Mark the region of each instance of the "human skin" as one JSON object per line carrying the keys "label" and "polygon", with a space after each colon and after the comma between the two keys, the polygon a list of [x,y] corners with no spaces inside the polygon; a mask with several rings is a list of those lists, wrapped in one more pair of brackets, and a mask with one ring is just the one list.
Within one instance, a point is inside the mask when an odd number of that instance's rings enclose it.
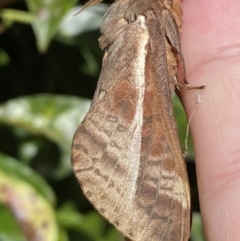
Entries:
{"label": "human skin", "polygon": [[[183,25],[181,37],[182,41],[182,50],[185,61],[188,81],[191,85],[207,85],[201,96],[201,102],[198,106],[191,121],[190,128],[192,135],[194,144],[197,174],[199,189],[201,211],[206,238],[209,241],[240,241],[240,0],[183,0],[182,5],[184,14],[183,17]],[[196,104],[199,91],[195,90],[189,91],[182,91],[182,98],[188,117],[190,116]]]}

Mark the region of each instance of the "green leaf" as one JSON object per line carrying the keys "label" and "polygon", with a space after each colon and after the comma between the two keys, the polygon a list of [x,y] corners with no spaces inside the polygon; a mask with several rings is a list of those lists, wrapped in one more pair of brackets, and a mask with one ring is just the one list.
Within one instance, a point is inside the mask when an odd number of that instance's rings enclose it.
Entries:
{"label": "green leaf", "polygon": [[82,233],[84,233],[93,240],[98,241],[122,241],[123,237],[121,233],[119,233],[115,227],[109,224],[106,220],[101,217],[99,213],[96,212],[87,213],[89,214],[84,217],[84,223],[82,223],[82,225],[80,229]]}
{"label": "green leaf", "polygon": [[10,57],[9,56],[4,50],[0,48],[0,66],[7,66],[8,65],[10,61]]}
{"label": "green leaf", "polygon": [[103,19],[103,16],[109,6],[109,5],[101,3],[87,8],[83,11],[76,15],[73,15],[77,13],[82,9],[83,5],[78,6],[74,7],[68,11],[59,27],[58,34],[60,37],[71,38],[75,37],[86,32],[98,30]]}
{"label": "green leaf", "polygon": [[80,214],[73,203],[72,202],[68,202],[66,203],[60,207],[57,213],[57,217],[60,224],[66,228],[69,229],[75,230],[81,234],[84,234],[92,240],[99,241],[111,241],[113,240],[118,241],[122,241],[122,235],[111,225],[105,220],[103,218],[97,211],[93,211],[85,214]]}
{"label": "green leaf", "polygon": [[97,241],[122,241],[124,240],[122,235],[114,228],[112,228],[114,227],[110,228],[106,234],[97,239]]}
{"label": "green leaf", "polygon": [[[23,182],[30,183],[33,188],[37,191],[52,204],[56,203],[55,202],[55,198],[54,194],[52,190],[43,178],[42,178],[28,167],[15,159],[9,156],[0,153],[0,172],[2,172],[7,176],[12,178],[13,179],[20,180]],[[1,174],[0,177],[1,179]]]}
{"label": "green leaf", "polygon": [[3,241],[26,241],[26,239],[20,227],[12,213],[6,206],[0,203],[0,212],[1,216],[0,221],[0,240]]}
{"label": "green leaf", "polygon": [[66,202],[58,209],[57,214],[57,218],[59,223],[63,226],[67,228],[78,229],[83,221],[84,221],[84,218],[82,214],[80,214],[74,204],[75,203],[70,202]]}
{"label": "green leaf", "polygon": [[[56,39],[61,42],[69,45],[78,46],[82,56],[86,62],[80,67],[81,72],[87,74],[85,75],[96,77],[96,74],[99,74],[100,68],[101,70],[100,60],[103,54],[98,45],[97,39],[99,35],[99,31],[100,25],[103,19],[103,16],[109,6],[109,5],[101,3],[87,8],[83,12],[77,13],[82,9],[82,5],[70,9],[63,19],[62,23],[61,23],[57,33]],[[94,32],[98,32],[95,37],[93,37]]]}
{"label": "green leaf", "polygon": [[17,98],[0,105],[0,123],[22,128],[33,133],[42,134],[58,145],[61,152],[61,158],[59,167],[53,175],[58,178],[65,176],[71,172],[70,160],[72,139],[77,127],[89,109],[91,101],[75,97],[44,94]]}
{"label": "green leaf", "polygon": [[201,215],[198,213],[193,213],[192,221],[192,225],[191,238],[193,241],[205,241],[205,240],[202,224]]}
{"label": "green leaf", "polygon": [[[26,236],[37,237],[41,237],[42,240],[49,241],[57,241],[59,238],[58,229],[52,204],[53,200],[53,195],[46,183],[36,174],[33,173],[29,168],[9,157],[1,154],[0,159],[0,203],[2,203],[11,210]],[[0,227],[0,232],[3,237],[8,236],[6,232],[7,230],[2,223]],[[5,216],[5,221],[9,220],[7,216]]]}
{"label": "green leaf", "polygon": [[77,0],[49,0],[45,1],[41,0],[26,0],[29,10],[34,15],[34,19],[32,23],[33,30],[34,30],[37,42],[37,46],[40,52],[45,52],[49,45],[52,38],[55,34],[57,30],[62,19],[68,10],[75,5],[76,1]]}
{"label": "green leaf", "polygon": [[0,17],[2,18],[4,25],[9,27],[11,26],[13,22],[19,22],[25,24],[31,24],[32,20],[33,22],[34,17],[31,13],[24,11],[12,9],[7,9],[7,8],[0,11]]}

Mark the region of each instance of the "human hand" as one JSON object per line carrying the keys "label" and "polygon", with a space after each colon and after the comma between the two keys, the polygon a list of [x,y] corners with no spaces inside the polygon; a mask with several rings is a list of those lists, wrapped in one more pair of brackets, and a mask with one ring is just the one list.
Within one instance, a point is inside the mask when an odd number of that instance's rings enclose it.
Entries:
{"label": "human hand", "polygon": [[[208,241],[240,241],[240,0],[184,0],[182,3],[184,15],[183,18],[182,45],[183,55],[186,63],[187,79],[191,86],[207,85],[201,97],[201,102],[198,106],[190,125],[192,135],[194,144],[201,210],[205,234]],[[195,107],[197,100],[196,91],[183,91],[182,98],[189,118]]]}

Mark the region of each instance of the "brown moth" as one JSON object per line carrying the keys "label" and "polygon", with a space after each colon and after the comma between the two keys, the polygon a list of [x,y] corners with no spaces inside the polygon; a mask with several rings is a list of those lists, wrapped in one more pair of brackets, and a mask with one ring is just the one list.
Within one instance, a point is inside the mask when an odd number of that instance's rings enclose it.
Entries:
{"label": "brown moth", "polygon": [[[105,50],[102,69],[98,84],[90,110],[77,130],[73,140],[71,159],[75,174],[85,195],[100,213],[113,224],[124,236],[133,241],[187,241],[190,234],[190,193],[185,163],[178,138],[171,99],[171,93],[174,89],[179,93],[178,86],[192,90],[185,79],[184,63],[180,48],[179,30],[181,25],[181,11],[180,0],[117,0],[106,12],[101,28],[100,47]],[[92,5],[102,0],[92,0],[86,5]]]}

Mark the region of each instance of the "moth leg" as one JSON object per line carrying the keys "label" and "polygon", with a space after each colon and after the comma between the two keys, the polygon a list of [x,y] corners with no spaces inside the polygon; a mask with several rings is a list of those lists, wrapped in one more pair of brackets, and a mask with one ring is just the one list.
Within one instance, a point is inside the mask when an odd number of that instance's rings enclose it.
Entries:
{"label": "moth leg", "polygon": [[185,65],[183,57],[181,52],[180,41],[179,37],[176,31],[177,25],[173,18],[171,14],[172,13],[167,10],[166,9],[163,13],[164,19],[166,26],[170,26],[164,29],[166,29],[166,37],[174,51],[176,51],[176,55],[178,64],[178,70],[177,77],[174,82],[175,90],[176,93],[179,97],[179,89],[182,88],[186,90],[200,89],[204,89],[206,87],[204,86],[191,86],[186,79]]}
{"label": "moth leg", "polygon": [[174,84],[175,88],[175,92],[177,88],[178,92],[180,88],[182,88],[186,90],[202,89],[204,89],[207,87],[203,85],[204,86],[191,86],[189,83],[185,84],[186,83],[182,84],[177,81],[176,80]]}
{"label": "moth leg", "polygon": [[181,88],[187,90],[191,90],[198,89],[200,90],[205,89],[205,86],[191,86],[188,82],[187,84],[183,84],[179,83],[176,79],[173,85],[174,86],[174,90],[176,94],[182,103],[182,99],[180,94],[180,90]]}
{"label": "moth leg", "polygon": [[182,17],[183,13],[182,9],[181,4],[180,5],[181,0],[174,0],[171,2],[165,1],[163,4],[164,9],[168,10],[173,17],[176,24],[180,32],[180,29],[182,25]]}
{"label": "moth leg", "polygon": [[163,19],[165,24],[163,25],[167,26],[165,29],[165,37],[166,39],[169,43],[172,49],[171,51],[172,51],[175,56],[176,60],[177,58],[178,71],[177,78],[179,83],[186,84],[187,86],[188,83],[186,79],[185,68],[185,66],[183,58],[181,51],[180,40],[178,32],[178,31],[175,30],[179,28],[178,27],[174,17],[172,15],[171,10],[165,9],[163,12]]}

